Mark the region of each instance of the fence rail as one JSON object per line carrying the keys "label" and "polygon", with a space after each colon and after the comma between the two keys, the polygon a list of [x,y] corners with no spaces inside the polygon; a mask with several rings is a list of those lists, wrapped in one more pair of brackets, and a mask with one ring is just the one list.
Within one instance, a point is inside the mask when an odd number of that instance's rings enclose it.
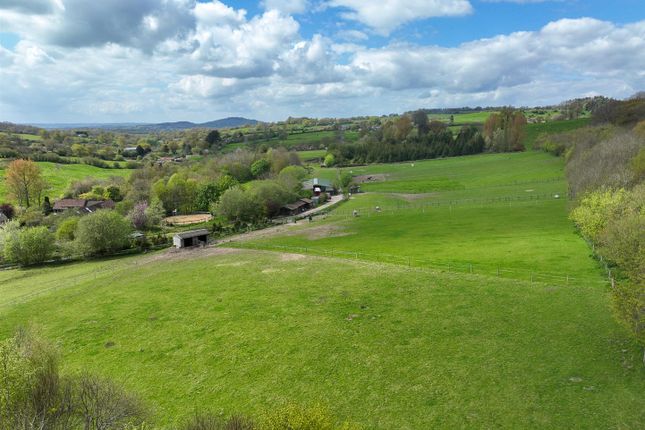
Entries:
{"label": "fence rail", "polygon": [[588,278],[560,273],[551,273],[534,271],[527,269],[510,268],[482,263],[456,262],[440,262],[408,256],[367,253],[355,251],[332,249],[325,249],[306,247],[299,247],[248,242],[239,242],[232,245],[237,247],[271,251],[279,251],[364,261],[395,265],[417,270],[428,270],[437,272],[470,274],[519,280],[532,283],[538,283],[563,286],[608,285],[610,280],[601,280],[597,278]]}
{"label": "fence rail", "polygon": [[368,216],[401,211],[408,210],[412,211],[417,210],[422,211],[429,209],[442,207],[479,206],[511,205],[514,203],[526,203],[542,201],[552,201],[563,200],[568,201],[568,197],[565,191],[561,193],[551,193],[522,196],[503,196],[491,198],[477,198],[434,201],[419,203],[403,203],[395,205],[388,205],[380,206],[378,210],[374,206],[370,207],[362,207],[354,208],[350,211],[344,211],[336,210],[327,214],[328,217],[344,217],[353,216],[355,210],[359,215],[364,214]]}

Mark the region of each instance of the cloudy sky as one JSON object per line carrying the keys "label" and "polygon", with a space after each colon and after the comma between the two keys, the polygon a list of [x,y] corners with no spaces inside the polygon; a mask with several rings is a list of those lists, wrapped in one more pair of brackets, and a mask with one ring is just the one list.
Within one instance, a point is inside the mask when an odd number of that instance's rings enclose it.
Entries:
{"label": "cloudy sky", "polygon": [[277,120],[292,116],[344,116],[392,113],[424,107],[495,105],[543,105],[585,95],[628,96],[645,88],[645,7],[642,0],[343,0],[99,0],[0,0],[0,120],[27,123],[77,122],[152,122],[182,120],[203,121],[236,115],[265,120]]}

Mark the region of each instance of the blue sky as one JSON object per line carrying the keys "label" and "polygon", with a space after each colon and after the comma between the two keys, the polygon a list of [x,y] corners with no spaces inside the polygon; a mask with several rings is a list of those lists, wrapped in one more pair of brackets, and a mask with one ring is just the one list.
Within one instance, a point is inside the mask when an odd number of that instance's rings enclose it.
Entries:
{"label": "blue sky", "polygon": [[552,104],[575,97],[599,94],[622,98],[645,88],[645,7],[640,0],[603,1],[593,0],[247,0],[103,0],[95,3],[84,0],[0,0],[0,120],[19,122],[139,122],[181,120],[203,121],[226,116],[238,115],[273,121],[292,116],[342,116],[383,114],[427,107]]}

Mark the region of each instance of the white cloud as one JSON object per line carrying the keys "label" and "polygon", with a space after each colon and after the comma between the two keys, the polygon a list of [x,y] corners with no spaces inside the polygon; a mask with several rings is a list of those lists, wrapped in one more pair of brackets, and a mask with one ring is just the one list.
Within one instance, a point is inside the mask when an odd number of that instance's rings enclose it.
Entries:
{"label": "white cloud", "polygon": [[[589,18],[557,20],[536,31],[512,33],[465,43],[455,47],[425,46],[401,43],[375,48],[363,46],[364,35],[347,33],[344,38],[352,43],[340,43],[318,34],[311,37],[302,37],[299,22],[275,8],[249,18],[248,13],[217,1],[186,6],[191,24],[166,33],[162,9],[176,0],[157,0],[154,7],[139,10],[136,21],[143,27],[123,38],[103,37],[101,43],[59,43],[53,31],[39,20],[48,14],[28,14],[0,8],[0,18],[12,13],[23,20],[22,40],[11,50],[0,48],[0,119],[25,122],[64,121],[116,121],[205,120],[237,114],[271,121],[293,115],[337,116],[387,113],[432,106],[510,104],[532,105],[553,103],[581,95],[598,93],[610,96],[626,96],[645,87],[645,20],[622,26]],[[145,39],[140,35],[146,31],[155,32],[160,37]]]}
{"label": "white cloud", "polygon": [[379,1],[365,0],[329,0],[326,4],[332,7],[339,7],[349,10],[341,13],[344,18],[361,22],[382,35],[387,35],[400,25],[416,20],[444,16],[459,16],[471,13],[473,9],[468,0],[383,0]]}
{"label": "white cloud", "polygon": [[261,5],[267,10],[277,10],[283,13],[288,14],[300,14],[306,12],[309,6],[309,0],[262,0]]}

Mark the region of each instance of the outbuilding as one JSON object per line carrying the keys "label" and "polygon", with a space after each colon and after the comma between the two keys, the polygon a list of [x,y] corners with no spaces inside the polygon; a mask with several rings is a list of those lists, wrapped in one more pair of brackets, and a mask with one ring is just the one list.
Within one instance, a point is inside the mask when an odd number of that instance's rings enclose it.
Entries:
{"label": "outbuilding", "polygon": [[173,236],[173,245],[177,248],[183,248],[201,245],[206,245],[208,242],[208,236],[209,232],[205,229],[200,229],[178,233]]}

